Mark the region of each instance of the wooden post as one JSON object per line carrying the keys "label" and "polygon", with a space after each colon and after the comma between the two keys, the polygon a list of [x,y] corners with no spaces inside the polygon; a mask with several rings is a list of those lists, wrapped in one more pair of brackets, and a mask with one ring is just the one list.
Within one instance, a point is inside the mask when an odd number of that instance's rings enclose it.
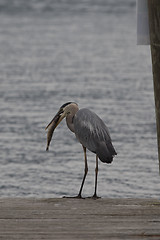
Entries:
{"label": "wooden post", "polygon": [[159,157],[159,174],[160,172],[160,0],[148,0],[148,5],[149,21],[150,39],[152,62],[153,79],[154,85],[155,105],[156,118],[157,130],[158,153]]}

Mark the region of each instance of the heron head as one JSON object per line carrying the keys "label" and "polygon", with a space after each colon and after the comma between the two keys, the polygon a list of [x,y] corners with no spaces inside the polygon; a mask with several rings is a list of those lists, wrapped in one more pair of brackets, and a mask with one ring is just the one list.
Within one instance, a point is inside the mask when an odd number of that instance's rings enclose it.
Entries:
{"label": "heron head", "polygon": [[70,114],[74,115],[78,110],[78,105],[76,103],[72,102],[68,102],[62,105],[57,113],[52,120],[45,129],[48,129],[47,138],[47,146],[46,150],[50,149],[49,148],[50,143],[52,138],[53,133],[55,129],[62,120]]}
{"label": "heron head", "polygon": [[74,102],[68,102],[62,105],[57,113],[52,120],[47,126],[45,129],[49,128],[50,125],[53,125],[54,130],[59,124],[63,119],[63,118],[67,117],[68,114],[76,112],[78,109],[78,105]]}

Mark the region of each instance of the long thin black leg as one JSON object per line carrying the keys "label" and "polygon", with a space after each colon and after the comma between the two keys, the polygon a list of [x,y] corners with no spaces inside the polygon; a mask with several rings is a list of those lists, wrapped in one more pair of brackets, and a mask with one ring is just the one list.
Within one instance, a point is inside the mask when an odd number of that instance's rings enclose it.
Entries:
{"label": "long thin black leg", "polygon": [[88,172],[87,156],[86,153],[86,147],[83,146],[84,154],[85,165],[84,174],[82,182],[79,193],[77,197],[80,198],[82,198],[82,195],[81,195],[83,187],[86,177],[86,176]]}
{"label": "long thin black leg", "polygon": [[97,195],[97,184],[98,170],[98,157],[96,154],[96,162],[95,175],[95,191],[93,197],[95,199],[99,198]]}
{"label": "long thin black leg", "polygon": [[86,176],[88,172],[87,156],[86,153],[86,146],[85,148],[82,144],[83,148],[84,154],[85,165],[84,174],[81,186],[79,192],[79,194],[77,196],[73,197],[68,197],[64,196],[63,198],[82,198],[82,194],[81,196],[82,191]]}

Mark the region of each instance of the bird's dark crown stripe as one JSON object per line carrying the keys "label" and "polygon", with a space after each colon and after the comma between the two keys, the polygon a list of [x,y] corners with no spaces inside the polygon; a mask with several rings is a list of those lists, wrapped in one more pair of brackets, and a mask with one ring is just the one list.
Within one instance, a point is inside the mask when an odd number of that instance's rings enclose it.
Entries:
{"label": "bird's dark crown stripe", "polygon": [[68,102],[64,104],[60,107],[63,108],[72,103],[74,102]]}

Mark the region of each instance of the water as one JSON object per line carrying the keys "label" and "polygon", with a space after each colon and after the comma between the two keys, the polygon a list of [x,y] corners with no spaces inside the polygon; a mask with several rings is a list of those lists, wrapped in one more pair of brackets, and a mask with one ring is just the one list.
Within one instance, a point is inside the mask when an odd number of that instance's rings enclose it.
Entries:
{"label": "water", "polygon": [[[76,4],[72,1],[15,1],[1,1],[0,1],[0,121],[0,197],[60,197],[64,195],[74,195],[78,193],[83,175],[84,164],[82,148],[73,135],[67,128],[64,120],[56,130],[49,152],[45,152],[46,144],[46,136],[45,127],[49,122],[63,103],[70,101],[78,102],[80,108],[87,107],[94,111],[104,120],[108,127],[118,154],[110,166],[99,162],[98,191],[99,195],[105,197],[159,197],[159,179],[154,102],[150,52],[150,47],[136,46],[136,28],[135,5],[134,1],[85,1],[80,1]],[[88,152],[89,173],[85,183],[83,195],[87,196],[92,194],[94,190],[94,179],[95,155]]]}

